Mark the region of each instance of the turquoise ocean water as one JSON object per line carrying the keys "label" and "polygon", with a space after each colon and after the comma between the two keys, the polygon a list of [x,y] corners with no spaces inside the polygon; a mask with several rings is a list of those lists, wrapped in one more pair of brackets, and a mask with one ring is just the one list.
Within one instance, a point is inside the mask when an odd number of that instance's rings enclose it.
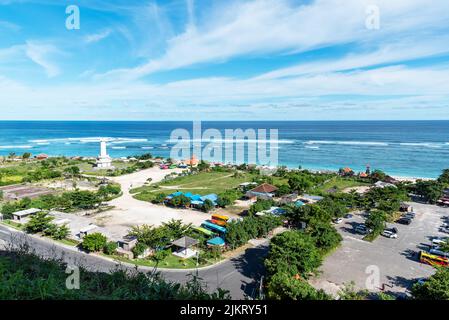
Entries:
{"label": "turquoise ocean water", "polygon": [[[337,169],[347,165],[355,170],[364,170],[368,163],[372,169],[379,168],[393,175],[416,177],[437,177],[443,168],[449,168],[449,121],[354,121],[278,122],[274,121],[254,122],[238,122],[202,122],[202,129],[215,128],[224,134],[226,129],[278,129],[278,153],[279,163],[292,167],[299,167],[314,169]],[[181,128],[192,132],[192,122],[133,122],[31,121],[0,121],[0,155],[6,155],[12,152],[19,154],[30,152],[35,155],[39,153],[45,153],[51,155],[80,156],[96,156],[99,151],[99,137],[109,138],[108,151],[112,157],[120,157],[150,152],[155,155],[169,156],[170,148],[174,144],[169,141],[172,130]]]}

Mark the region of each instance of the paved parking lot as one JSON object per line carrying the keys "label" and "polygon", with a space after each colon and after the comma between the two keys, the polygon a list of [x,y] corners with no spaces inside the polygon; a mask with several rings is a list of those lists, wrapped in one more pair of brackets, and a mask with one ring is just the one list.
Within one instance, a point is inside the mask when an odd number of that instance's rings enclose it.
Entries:
{"label": "paved parking lot", "polygon": [[410,225],[389,224],[388,228],[394,226],[398,229],[398,239],[390,239],[380,236],[372,243],[362,240],[364,236],[354,233],[354,226],[365,221],[361,215],[356,215],[352,218],[344,220],[337,228],[343,237],[342,245],[326,259],[321,268],[321,276],[311,282],[316,288],[322,288],[331,293],[336,293],[342,284],[354,281],[357,288],[366,289],[366,281],[373,271],[369,266],[377,266],[380,273],[380,280],[379,287],[373,290],[378,290],[385,284],[385,292],[398,293],[405,293],[416,278],[429,276],[435,271],[432,267],[422,264],[418,261],[418,252],[426,247],[434,236],[449,236],[438,231],[445,218],[449,217],[449,209],[436,206],[415,203],[411,203],[417,215]]}

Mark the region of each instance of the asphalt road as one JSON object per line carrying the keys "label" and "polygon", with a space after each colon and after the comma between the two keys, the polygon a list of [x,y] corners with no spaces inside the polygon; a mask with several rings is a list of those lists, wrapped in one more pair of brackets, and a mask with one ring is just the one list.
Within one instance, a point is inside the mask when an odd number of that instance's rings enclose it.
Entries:
{"label": "asphalt road", "polygon": [[[170,281],[183,283],[188,280],[190,274],[198,272],[198,276],[206,283],[209,290],[212,291],[219,287],[229,291],[233,299],[240,299],[251,298],[258,289],[261,277],[264,273],[263,258],[268,253],[268,241],[258,246],[248,249],[241,255],[211,267],[200,269],[197,271],[187,270],[159,270],[166,280]],[[136,270],[136,266],[124,263],[120,263],[110,260],[104,259],[94,255],[85,253],[73,247],[57,244],[48,239],[29,236],[19,231],[13,231],[0,224],[0,250],[2,246],[7,250],[12,246],[18,247],[23,246],[27,246],[31,251],[40,256],[45,258],[60,259],[69,265],[74,266],[81,266],[91,271],[109,272],[118,268],[124,268],[128,270]],[[155,272],[154,268],[138,266],[137,270],[141,272]]]}

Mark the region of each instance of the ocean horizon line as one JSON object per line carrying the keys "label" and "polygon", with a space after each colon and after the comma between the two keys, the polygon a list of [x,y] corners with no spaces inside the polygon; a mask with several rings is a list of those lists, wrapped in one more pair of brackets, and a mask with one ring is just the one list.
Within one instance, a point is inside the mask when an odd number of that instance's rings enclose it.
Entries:
{"label": "ocean horizon line", "polygon": [[415,119],[362,119],[350,119],[344,120],[340,119],[332,120],[304,120],[306,119],[298,120],[237,120],[233,119],[227,120],[162,120],[138,120],[134,119],[120,120],[104,120],[82,119],[73,120],[67,119],[46,119],[41,120],[19,119],[5,119],[7,120],[0,119],[0,122],[197,122],[195,121],[204,122],[215,122],[219,123],[228,122],[250,122],[254,123],[261,122],[316,122],[324,123],[329,122],[448,122],[449,119]]}

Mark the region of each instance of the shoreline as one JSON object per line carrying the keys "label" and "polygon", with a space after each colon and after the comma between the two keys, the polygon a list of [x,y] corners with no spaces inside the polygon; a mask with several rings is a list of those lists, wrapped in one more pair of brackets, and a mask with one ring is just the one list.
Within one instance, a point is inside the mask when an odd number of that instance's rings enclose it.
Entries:
{"label": "shoreline", "polygon": [[[437,177],[426,177],[415,175],[389,174],[388,170],[379,169],[381,170],[391,177],[399,181],[410,181],[414,183],[417,180],[422,180],[426,181],[433,180],[437,179]],[[338,173],[338,169],[333,169],[319,168],[315,167],[302,166],[302,170],[307,170],[316,173],[327,173],[325,172],[334,173]],[[49,158],[61,157],[72,158],[76,157],[87,158],[95,158],[95,156],[86,156],[80,155],[70,156],[64,155],[58,154],[60,155],[54,155],[48,154]],[[279,163],[278,166],[284,166],[289,169],[298,169],[299,164],[295,166],[286,164]],[[149,152],[155,157],[160,157],[163,159],[167,159],[163,156]],[[111,158],[114,161],[123,161],[122,157]],[[0,152],[0,157],[5,157],[8,155],[2,155]],[[182,160],[180,159],[174,159],[177,160]],[[207,161],[212,161],[208,160],[204,160]],[[358,170],[353,171],[357,172]],[[235,163],[232,165],[236,165]]]}

